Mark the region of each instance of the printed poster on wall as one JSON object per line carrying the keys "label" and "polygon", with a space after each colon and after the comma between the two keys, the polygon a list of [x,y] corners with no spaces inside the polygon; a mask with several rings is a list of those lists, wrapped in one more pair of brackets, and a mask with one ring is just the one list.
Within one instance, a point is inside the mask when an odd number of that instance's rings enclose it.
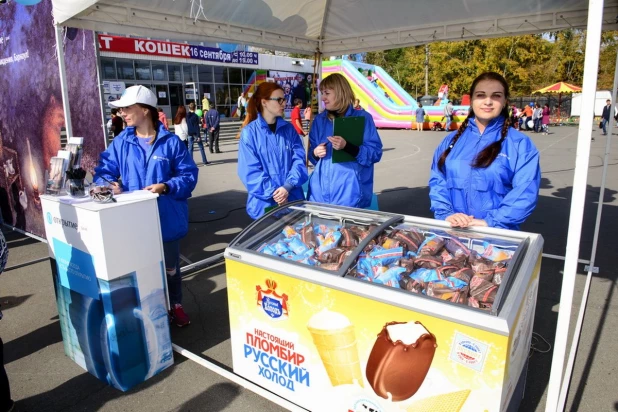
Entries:
{"label": "printed poster on wall", "polygon": [[[43,193],[45,171],[49,170],[50,160],[61,148],[61,131],[64,126],[64,114],[57,61],[51,1],[44,1],[32,6],[26,6],[12,2],[0,5],[0,91],[0,150],[0,207],[4,223],[39,236],[44,236],[43,220],[39,195]],[[93,32],[66,28],[63,37],[73,132],[75,136],[84,137],[83,167],[90,171],[94,169],[100,152],[105,148],[97,74]]]}
{"label": "printed poster on wall", "polygon": [[312,74],[278,71],[269,71],[268,77],[272,79],[282,87],[284,91],[285,103],[285,118],[289,119],[293,108],[293,103],[296,98],[300,98],[303,104],[303,108],[307,106],[307,102],[311,102],[312,93],[311,92],[311,85],[313,74]]}

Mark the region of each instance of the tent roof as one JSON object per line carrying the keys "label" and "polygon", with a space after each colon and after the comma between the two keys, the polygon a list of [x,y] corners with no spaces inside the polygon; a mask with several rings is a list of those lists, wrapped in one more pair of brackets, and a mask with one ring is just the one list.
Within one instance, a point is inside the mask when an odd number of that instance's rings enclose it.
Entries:
{"label": "tent roof", "polygon": [[532,92],[535,93],[569,93],[578,92],[582,90],[582,88],[565,82],[559,82]]}
{"label": "tent roof", "polygon": [[[507,1],[485,0],[295,0],[103,0],[52,0],[55,20],[58,24],[103,32],[159,38],[193,41],[211,40],[251,45],[278,50],[312,54],[318,49],[326,56],[423,44],[433,41],[474,39],[563,30],[569,28],[585,29],[589,2],[580,0],[529,0]],[[604,30],[618,30],[618,0],[606,0],[604,8]]]}

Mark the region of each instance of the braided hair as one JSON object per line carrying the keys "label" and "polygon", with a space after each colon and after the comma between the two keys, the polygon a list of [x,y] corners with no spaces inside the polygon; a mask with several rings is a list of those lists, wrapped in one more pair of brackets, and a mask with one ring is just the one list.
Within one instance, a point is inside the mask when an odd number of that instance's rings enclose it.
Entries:
{"label": "braided hair", "polygon": [[[511,123],[508,111],[508,102],[507,102],[501,111],[499,116],[504,117],[504,123],[502,127],[500,140],[490,144],[484,148],[481,152],[479,152],[472,165],[474,168],[486,168],[491,165],[500,152],[503,141],[506,139]],[[460,137],[468,126],[470,118],[475,116],[472,107],[470,107],[469,114],[458,129],[447,149],[443,152],[438,161],[438,167],[441,172],[445,174],[445,163],[448,155]],[[480,81],[487,80],[492,80],[500,82],[504,89],[505,97],[508,101],[509,90],[508,85],[504,77],[497,73],[493,72],[485,72],[478,76],[473,82],[470,91],[470,95],[473,96],[476,87]]]}

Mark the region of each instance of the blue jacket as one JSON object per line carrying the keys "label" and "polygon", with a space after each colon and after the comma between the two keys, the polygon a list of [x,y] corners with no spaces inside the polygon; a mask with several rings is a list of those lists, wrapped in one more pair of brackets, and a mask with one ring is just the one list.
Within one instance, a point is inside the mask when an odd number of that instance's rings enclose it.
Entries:
{"label": "blue jacket", "polygon": [[99,164],[95,169],[95,183],[100,184],[105,184],[104,178],[110,181],[116,181],[122,177],[122,191],[135,191],[155,183],[166,183],[169,188],[169,194],[160,195],[157,200],[163,241],[173,241],[184,237],[188,230],[188,200],[197,182],[198,170],[183,142],[175,135],[164,129],[163,125],[159,121],[157,138],[145,155],[137,140],[134,127],[128,127],[114,139],[108,148],[100,155]]}
{"label": "blue jacket", "polygon": [[212,127],[216,128],[214,129],[219,129],[220,116],[218,111],[216,109],[212,108],[208,110],[204,116],[205,118],[206,128],[208,131]]}
{"label": "blue jacket", "polygon": [[272,195],[279,187],[283,186],[289,191],[288,202],[304,199],[302,186],[307,180],[307,169],[305,164],[306,154],[302,141],[291,124],[278,116],[275,135],[271,132],[264,118],[259,113],[257,118],[242,129],[239,146],[238,163],[238,175],[248,192],[248,196],[246,209],[250,217],[256,219],[263,215],[265,208],[276,205]]}
{"label": "blue jacket", "polygon": [[[315,169],[310,178],[308,194],[308,199],[316,202],[353,207],[365,208],[370,206],[373,194],[374,164],[380,161],[382,154],[382,143],[371,115],[364,110],[355,110],[351,104],[345,114],[345,117],[356,116],[365,116],[365,124],[363,141],[355,162],[332,163],[332,145],[326,138],[332,136],[334,124],[325,111],[316,116],[312,125],[309,135],[309,160],[315,165]],[[314,158],[313,150],[321,143],[326,143],[327,155],[321,159]]]}
{"label": "blue jacket", "polygon": [[186,119],[188,132],[189,135],[199,136],[200,134],[200,118],[196,113],[188,111]]}
{"label": "blue jacket", "polygon": [[527,136],[510,127],[499,154],[488,168],[475,168],[471,166],[478,153],[490,144],[500,139],[504,117],[499,117],[490,122],[481,136],[473,117],[446,159],[444,175],[437,166],[440,156],[450,144],[456,131],[448,135],[439,146],[434,155],[429,182],[431,207],[436,219],[444,219],[454,213],[464,213],[486,221],[488,226],[511,229],[519,229],[520,224],[529,216],[536,207],[541,175],[538,150]]}

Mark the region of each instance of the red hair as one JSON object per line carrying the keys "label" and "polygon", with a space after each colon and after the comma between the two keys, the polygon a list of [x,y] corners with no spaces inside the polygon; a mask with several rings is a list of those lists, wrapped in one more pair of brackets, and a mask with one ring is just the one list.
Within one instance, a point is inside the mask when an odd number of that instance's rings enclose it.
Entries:
{"label": "red hair", "polygon": [[[284,91],[283,89],[279,84],[272,82],[265,82],[260,84],[257,88],[255,92],[248,101],[246,116],[242,125],[241,130],[247,125],[258,117],[258,113],[262,113],[263,109],[261,101],[263,99],[267,99],[271,97],[272,93],[278,90]],[[240,136],[240,131],[237,137],[238,139]]]}

